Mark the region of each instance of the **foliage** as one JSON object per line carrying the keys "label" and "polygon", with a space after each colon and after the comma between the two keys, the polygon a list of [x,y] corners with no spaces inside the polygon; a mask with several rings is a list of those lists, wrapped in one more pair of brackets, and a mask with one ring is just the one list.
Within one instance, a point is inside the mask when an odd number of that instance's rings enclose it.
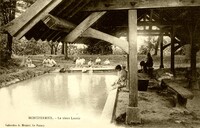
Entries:
{"label": "foliage", "polygon": [[80,55],[86,53],[86,48],[88,47],[81,47],[80,49],[79,44],[68,44],[68,55]]}
{"label": "foliage", "polygon": [[26,40],[22,39],[24,40],[14,40],[13,47],[13,53],[19,55],[33,55],[42,54],[46,53],[46,46],[48,45],[45,45],[45,42],[37,41],[33,40],[35,39],[28,40],[30,41]]}
{"label": "foliage", "polygon": [[0,11],[3,17],[3,23],[6,24],[15,18],[15,12],[16,4],[16,0],[0,0]]}
{"label": "foliage", "polygon": [[154,36],[152,37],[148,37],[148,39],[146,40],[144,40],[144,44],[140,46],[142,47],[139,48],[139,54],[145,54],[145,55],[149,52],[156,50],[155,47],[156,49],[156,45],[158,38]]}
{"label": "foliage", "polygon": [[6,34],[1,34],[0,32],[0,38],[1,36],[0,41],[0,64],[1,66],[3,61],[4,63],[6,60],[6,56],[5,56],[8,51],[7,52],[6,45]]}
{"label": "foliage", "polygon": [[125,55],[127,53],[124,51],[120,48],[118,46],[112,45],[112,51],[114,55]]}
{"label": "foliage", "polygon": [[110,43],[103,41],[99,41],[97,42],[93,42],[89,44],[86,50],[87,50],[87,53],[92,54],[112,54],[112,45]]}

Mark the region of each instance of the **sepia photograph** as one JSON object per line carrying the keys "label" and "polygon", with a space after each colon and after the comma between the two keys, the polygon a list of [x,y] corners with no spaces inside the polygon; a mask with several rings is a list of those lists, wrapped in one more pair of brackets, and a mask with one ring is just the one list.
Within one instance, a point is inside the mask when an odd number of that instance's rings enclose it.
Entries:
{"label": "sepia photograph", "polygon": [[0,128],[200,128],[200,0],[0,0]]}

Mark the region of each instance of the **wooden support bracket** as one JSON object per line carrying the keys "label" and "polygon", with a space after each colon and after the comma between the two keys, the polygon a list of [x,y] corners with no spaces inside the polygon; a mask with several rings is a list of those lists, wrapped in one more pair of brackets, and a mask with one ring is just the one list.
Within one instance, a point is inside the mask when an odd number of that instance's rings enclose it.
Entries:
{"label": "wooden support bracket", "polygon": [[82,22],[72,31],[66,36],[64,40],[68,42],[74,42],[75,40],[76,39],[87,29],[93,24],[107,12],[104,11],[102,12],[94,12],[90,15]]}

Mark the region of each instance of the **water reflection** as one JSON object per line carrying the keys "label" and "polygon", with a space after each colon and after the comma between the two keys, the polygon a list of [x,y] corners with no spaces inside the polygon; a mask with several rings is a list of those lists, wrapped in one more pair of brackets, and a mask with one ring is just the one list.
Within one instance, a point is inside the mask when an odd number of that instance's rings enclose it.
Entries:
{"label": "water reflection", "polygon": [[66,113],[71,113],[83,117],[88,114],[97,116],[100,115],[106,100],[108,93],[109,88],[111,84],[115,81],[116,77],[115,73],[99,73],[95,74],[81,73],[75,73],[55,74],[51,73],[53,74],[49,74],[18,83],[9,87],[0,89],[0,120],[2,119],[7,120],[13,118],[16,122],[16,118],[20,116],[25,120],[29,116],[38,115],[36,116],[45,115],[66,115]]}

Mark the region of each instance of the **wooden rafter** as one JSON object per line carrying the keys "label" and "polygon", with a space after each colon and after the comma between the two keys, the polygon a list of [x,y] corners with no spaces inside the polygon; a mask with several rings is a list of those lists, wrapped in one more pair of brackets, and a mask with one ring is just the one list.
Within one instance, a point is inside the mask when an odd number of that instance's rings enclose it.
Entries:
{"label": "wooden rafter", "polygon": [[63,3],[63,5],[64,7],[59,9],[59,11],[55,13],[57,14],[55,15],[58,15],[62,13],[74,0],[68,0],[68,1]]}
{"label": "wooden rafter", "polygon": [[69,22],[68,21],[61,18],[56,17],[52,15],[49,14],[45,16],[42,20],[45,25],[49,28],[55,30],[57,30],[69,33],[71,31],[76,27],[76,25]]}
{"label": "wooden rafter", "polygon": [[67,19],[71,18],[72,17],[78,12],[82,9],[84,8],[82,7],[84,7],[92,0],[84,0],[84,2],[83,2],[72,12],[71,13],[68,17]]}
{"label": "wooden rafter", "polygon": [[62,13],[61,17],[66,17],[72,13],[73,13],[73,11],[77,10],[77,9],[80,5],[81,7],[83,3],[81,3],[85,0],[76,0],[78,1],[74,0],[73,1],[73,2],[70,8],[66,8],[68,9],[64,12],[66,13]]}
{"label": "wooden rafter", "polygon": [[5,30],[9,32],[12,36],[14,36],[18,39],[20,38],[27,32],[37,23],[47,14],[59,4],[63,0],[37,0],[31,7],[27,9],[27,10],[24,14],[17,18],[12,21],[5,26]]}

